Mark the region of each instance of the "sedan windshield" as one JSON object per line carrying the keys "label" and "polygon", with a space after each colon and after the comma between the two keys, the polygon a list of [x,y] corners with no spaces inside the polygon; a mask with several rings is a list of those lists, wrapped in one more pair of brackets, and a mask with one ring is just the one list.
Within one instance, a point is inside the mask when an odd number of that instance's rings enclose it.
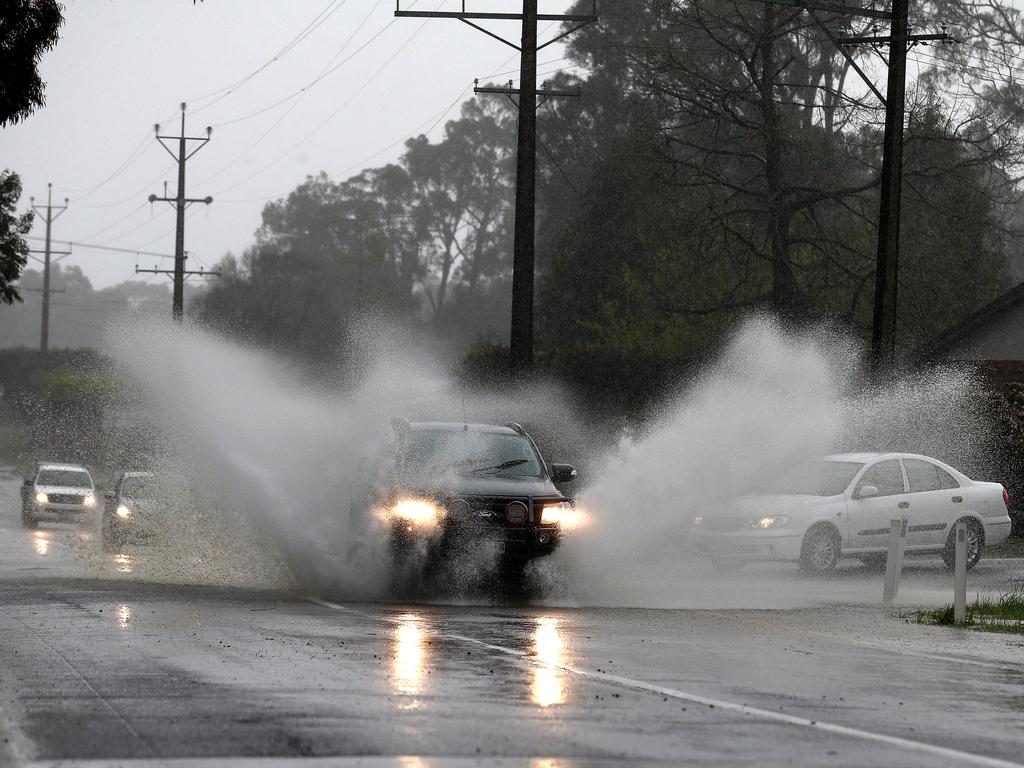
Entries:
{"label": "sedan windshield", "polygon": [[859,462],[817,460],[803,465],[776,481],[771,488],[774,493],[825,496],[839,495],[844,491],[864,464]]}
{"label": "sedan windshield", "polygon": [[530,441],[521,435],[472,431],[417,430],[408,433],[406,449],[405,472],[416,474],[451,471],[467,475],[540,476],[542,471],[540,461]]}
{"label": "sedan windshield", "polygon": [[81,488],[92,487],[91,477],[85,472],[77,470],[65,470],[45,469],[40,471],[36,481],[38,485],[47,486],[72,487]]}
{"label": "sedan windshield", "polygon": [[131,499],[139,499],[150,498],[153,494],[153,478],[148,476],[131,476],[124,478],[121,488],[121,495]]}

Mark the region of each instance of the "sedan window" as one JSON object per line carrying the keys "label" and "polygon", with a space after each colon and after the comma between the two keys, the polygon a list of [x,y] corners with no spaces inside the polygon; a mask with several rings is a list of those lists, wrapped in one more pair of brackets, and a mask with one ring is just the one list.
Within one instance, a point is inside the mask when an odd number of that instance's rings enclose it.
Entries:
{"label": "sedan window", "polygon": [[863,475],[857,486],[857,491],[866,486],[874,486],[878,488],[879,496],[900,494],[905,492],[904,479],[898,460],[887,460],[871,466]]}
{"label": "sedan window", "polygon": [[917,459],[903,459],[908,478],[911,492],[922,492],[958,488],[959,484],[951,475],[941,468],[930,462]]}

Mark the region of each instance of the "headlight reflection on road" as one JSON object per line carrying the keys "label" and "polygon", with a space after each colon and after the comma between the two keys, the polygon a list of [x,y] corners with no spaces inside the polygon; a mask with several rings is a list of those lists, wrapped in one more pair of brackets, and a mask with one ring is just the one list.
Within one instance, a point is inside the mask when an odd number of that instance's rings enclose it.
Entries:
{"label": "headlight reflection on road", "polygon": [[132,556],[124,553],[115,554],[114,561],[118,566],[117,570],[122,573],[129,574],[133,573],[133,564],[134,562]]}
{"label": "headlight reflection on road", "polygon": [[50,534],[45,532],[37,531],[34,534],[34,549],[37,555],[44,557],[48,555],[50,546],[49,538]]}
{"label": "headlight reflection on road", "polygon": [[128,629],[129,623],[132,616],[132,612],[129,606],[125,605],[118,606],[117,615],[117,626],[121,629]]}
{"label": "headlight reflection on road", "polygon": [[[420,617],[414,613],[403,616],[394,633],[394,651],[391,671],[392,675],[392,685],[396,693],[413,696],[422,692],[424,677],[426,673],[426,653],[425,634],[419,625]],[[419,706],[417,701],[412,707]]]}
{"label": "headlight reflection on road", "polygon": [[531,698],[534,703],[544,708],[564,703],[566,699],[565,680],[562,671],[557,667],[566,663],[562,639],[559,632],[556,619],[548,617],[538,619],[534,635],[534,647],[535,657],[539,664],[534,666]]}

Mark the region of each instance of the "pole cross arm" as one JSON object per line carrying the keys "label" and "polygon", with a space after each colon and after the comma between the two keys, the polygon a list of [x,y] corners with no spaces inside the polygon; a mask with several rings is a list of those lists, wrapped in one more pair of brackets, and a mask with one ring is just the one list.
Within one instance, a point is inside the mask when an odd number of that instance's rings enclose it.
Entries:
{"label": "pole cross arm", "polygon": [[829,2],[822,0],[754,0],[766,4],[787,6],[805,9],[811,11],[815,10],[829,13],[885,20],[889,20],[893,18],[892,12],[846,5],[841,3]]}
{"label": "pole cross arm", "polygon": [[[549,97],[580,98],[582,95],[582,89],[578,88],[572,91],[545,89],[539,89],[535,91],[537,96]],[[473,93],[480,94],[519,95],[522,93],[521,89],[508,87],[482,87],[476,86]]]}
{"label": "pole cross arm", "polygon": [[[424,11],[395,9],[395,17],[418,18],[441,18],[463,20],[492,20],[519,21],[523,20],[523,15],[515,13],[458,11]],[[575,23],[591,23],[598,20],[597,15],[565,14],[537,14],[535,18],[539,21],[549,21]]]}
{"label": "pole cross arm", "polygon": [[[895,38],[889,34],[884,36],[863,36],[843,37],[837,38],[837,42],[842,45],[885,44],[890,44],[895,42]],[[947,42],[955,40],[949,33],[936,33],[931,34],[908,35],[904,38],[905,42],[911,43],[936,42]]]}

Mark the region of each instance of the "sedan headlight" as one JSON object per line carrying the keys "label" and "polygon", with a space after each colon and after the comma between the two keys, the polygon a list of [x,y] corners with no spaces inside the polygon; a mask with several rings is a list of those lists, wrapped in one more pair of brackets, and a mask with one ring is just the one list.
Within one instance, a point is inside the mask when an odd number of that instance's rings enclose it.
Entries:
{"label": "sedan headlight", "polygon": [[116,514],[119,518],[126,519],[130,517],[133,511],[123,503],[116,508]]}
{"label": "sedan headlight", "polygon": [[83,501],[84,507],[94,507],[96,504],[96,499],[93,494],[89,494],[84,497]]}
{"label": "sedan headlight", "polygon": [[48,495],[44,492],[40,492],[36,494],[35,499],[37,503],[44,504],[48,503]]}
{"label": "sedan headlight", "polygon": [[767,516],[754,520],[750,521],[750,527],[754,529],[768,529],[786,527],[790,522],[790,517],[785,515],[775,515],[773,516]]}
{"label": "sedan headlight", "polygon": [[405,523],[411,527],[422,528],[432,528],[437,526],[441,521],[445,513],[443,509],[434,503],[426,499],[410,498],[398,500],[389,510],[390,517]]}

